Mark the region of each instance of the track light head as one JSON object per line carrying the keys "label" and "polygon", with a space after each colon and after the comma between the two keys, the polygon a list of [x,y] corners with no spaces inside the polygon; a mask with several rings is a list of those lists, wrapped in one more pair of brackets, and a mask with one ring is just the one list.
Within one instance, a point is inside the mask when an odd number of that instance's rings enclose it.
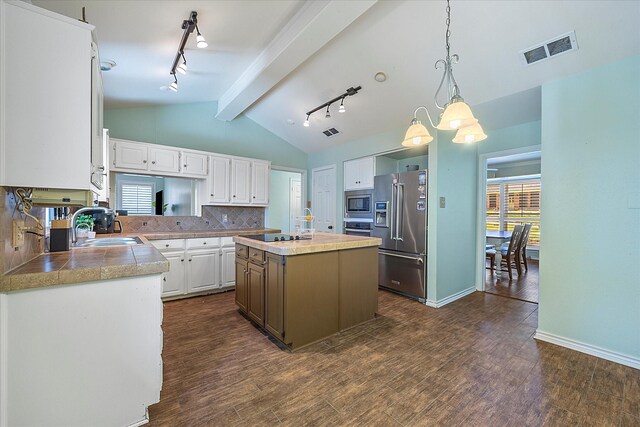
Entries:
{"label": "track light head", "polygon": [[303,124],[304,127],[309,127],[310,123],[309,122],[309,117],[310,115],[308,114],[306,119]]}
{"label": "track light head", "polygon": [[186,57],[185,59],[184,54],[182,54],[183,61],[176,69],[178,72],[184,75],[186,74],[187,68]]}
{"label": "track light head", "polygon": [[329,109],[329,105],[327,105],[327,108],[325,118],[331,118],[330,110]]}
{"label": "track light head", "polygon": [[208,44],[205,39],[201,34],[199,30],[197,24],[196,26],[197,35],[196,40],[196,46],[199,48],[204,48],[208,47]]}
{"label": "track light head", "polygon": [[177,92],[178,90],[178,84],[177,77],[174,72],[173,77],[174,75],[174,82],[173,82],[169,85],[169,89],[174,92]]}
{"label": "track light head", "polygon": [[341,101],[341,103],[338,111],[340,112],[338,113],[344,113],[346,110],[344,106],[344,96]]}

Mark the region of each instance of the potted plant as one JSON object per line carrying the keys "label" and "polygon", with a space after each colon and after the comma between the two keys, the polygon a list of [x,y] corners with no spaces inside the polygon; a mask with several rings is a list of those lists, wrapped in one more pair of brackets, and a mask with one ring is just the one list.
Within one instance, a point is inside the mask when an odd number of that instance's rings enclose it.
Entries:
{"label": "potted plant", "polygon": [[[85,214],[80,214],[76,220],[76,232],[78,238],[95,237],[95,232],[93,232],[94,220],[93,216]],[[90,236],[91,233],[94,236]]]}

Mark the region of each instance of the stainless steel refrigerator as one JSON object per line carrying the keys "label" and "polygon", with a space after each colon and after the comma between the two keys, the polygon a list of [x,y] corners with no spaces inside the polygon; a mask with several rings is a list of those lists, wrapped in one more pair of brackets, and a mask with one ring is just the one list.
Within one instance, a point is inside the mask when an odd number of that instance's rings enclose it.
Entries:
{"label": "stainless steel refrigerator", "polygon": [[373,195],[374,211],[374,223],[371,235],[383,239],[379,249],[379,286],[419,299],[426,299],[427,215],[427,170],[416,171],[377,176],[374,179],[374,191]]}

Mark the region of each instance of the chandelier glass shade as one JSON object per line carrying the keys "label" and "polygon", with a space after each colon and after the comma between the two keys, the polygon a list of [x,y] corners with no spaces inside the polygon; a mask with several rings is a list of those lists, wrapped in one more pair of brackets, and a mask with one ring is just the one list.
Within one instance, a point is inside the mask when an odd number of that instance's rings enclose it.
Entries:
{"label": "chandelier glass shade", "polygon": [[429,133],[426,127],[422,125],[420,121],[414,119],[411,125],[405,134],[405,138],[402,143],[402,146],[409,147],[414,147],[427,144],[433,140],[433,137]]}

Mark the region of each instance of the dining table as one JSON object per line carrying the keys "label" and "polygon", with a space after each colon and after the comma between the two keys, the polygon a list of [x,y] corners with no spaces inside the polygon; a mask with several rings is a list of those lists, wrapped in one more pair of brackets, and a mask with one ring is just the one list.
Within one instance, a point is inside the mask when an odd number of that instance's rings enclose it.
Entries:
{"label": "dining table", "polygon": [[486,230],[486,239],[487,245],[491,245],[495,246],[496,250],[496,265],[500,266],[501,260],[501,253],[500,248],[505,242],[509,241],[512,235],[512,231]]}

